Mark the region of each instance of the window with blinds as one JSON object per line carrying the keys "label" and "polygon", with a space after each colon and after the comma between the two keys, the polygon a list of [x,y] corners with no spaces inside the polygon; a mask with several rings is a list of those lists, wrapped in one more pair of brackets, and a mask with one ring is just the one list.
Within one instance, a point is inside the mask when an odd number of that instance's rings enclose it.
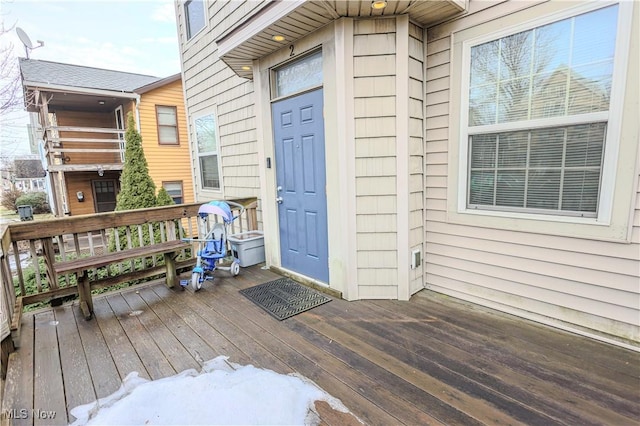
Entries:
{"label": "window with blinds", "polygon": [[608,121],[617,28],[618,6],[613,5],[470,47],[467,136],[468,142],[467,208],[596,217],[597,213]]}
{"label": "window with blinds", "polygon": [[156,108],[156,113],[158,137],[158,144],[179,145],[179,137],[177,117],[177,108],[174,106],[158,106]]}

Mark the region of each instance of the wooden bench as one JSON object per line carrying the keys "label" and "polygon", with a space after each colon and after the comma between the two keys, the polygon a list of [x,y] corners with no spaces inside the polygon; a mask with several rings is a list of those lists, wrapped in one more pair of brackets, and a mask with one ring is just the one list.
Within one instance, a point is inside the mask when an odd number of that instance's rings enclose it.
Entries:
{"label": "wooden bench", "polygon": [[88,271],[97,268],[102,267],[132,259],[149,257],[157,255],[163,254],[166,271],[166,278],[168,287],[173,287],[177,281],[177,277],[175,260],[178,252],[191,247],[190,244],[177,240],[173,240],[146,246],[133,248],[101,255],[60,262],[56,262],[53,269],[57,275],[75,273],[77,278],[77,283],[80,306],[86,320],[90,320],[93,314],[93,305],[91,293],[91,283],[88,276]]}

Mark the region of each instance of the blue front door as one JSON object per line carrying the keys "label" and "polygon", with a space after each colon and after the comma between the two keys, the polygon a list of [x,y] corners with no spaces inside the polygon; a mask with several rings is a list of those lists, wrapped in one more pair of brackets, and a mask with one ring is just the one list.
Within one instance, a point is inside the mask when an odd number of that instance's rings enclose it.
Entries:
{"label": "blue front door", "polygon": [[281,264],[285,268],[327,283],[329,279],[327,221],[325,152],[323,109],[323,90],[319,89],[314,91],[273,103],[272,112],[276,160],[275,165],[276,170],[281,260]]}

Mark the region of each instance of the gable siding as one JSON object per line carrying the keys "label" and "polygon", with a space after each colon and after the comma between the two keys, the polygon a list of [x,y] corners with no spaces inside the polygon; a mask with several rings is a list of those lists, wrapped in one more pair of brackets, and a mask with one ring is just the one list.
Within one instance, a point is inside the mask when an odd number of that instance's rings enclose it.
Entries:
{"label": "gable siding", "polygon": [[360,298],[397,298],[398,289],[397,253],[396,138],[396,98],[395,94],[396,62],[396,28],[394,19],[360,20],[354,22],[354,86],[356,173],[356,222],[358,293]]}
{"label": "gable siding", "polygon": [[[183,69],[185,100],[191,115],[214,111],[217,119],[219,135],[219,150],[223,191],[204,191],[198,187],[199,183],[195,181],[197,201],[205,201],[217,198],[235,198],[259,196],[259,178],[255,110],[254,105],[253,82],[239,77],[218,58],[217,47],[215,40],[259,7],[261,2],[251,1],[217,1],[208,3],[208,24],[204,30],[189,41],[184,39],[180,40]],[[196,177],[199,173],[194,142],[193,124],[189,119],[188,126],[192,143],[193,172]],[[180,29],[179,34],[185,35],[184,24],[183,5],[177,7],[177,18]]]}
{"label": "gable siding", "polygon": [[[157,191],[161,188],[163,182],[182,182],[183,197],[184,203],[194,202],[193,181],[191,172],[190,151],[187,132],[187,122],[184,101],[182,82],[179,80],[142,94],[139,107],[140,125],[143,149],[149,168],[149,173],[156,186]],[[158,144],[158,132],[156,110],[156,106],[175,106],[177,110],[179,141],[179,145]]]}
{"label": "gable siding", "polygon": [[455,135],[449,135],[451,30],[459,30],[489,20],[488,12],[492,19],[530,5],[511,2],[503,7],[497,7],[429,30],[427,48],[426,91],[426,256],[427,288],[504,311],[591,334],[602,332],[609,338],[613,336],[636,341],[640,340],[638,321],[640,309],[640,260],[640,195],[636,193],[631,243],[603,241],[454,224],[447,221],[447,176],[449,144],[458,143]]}

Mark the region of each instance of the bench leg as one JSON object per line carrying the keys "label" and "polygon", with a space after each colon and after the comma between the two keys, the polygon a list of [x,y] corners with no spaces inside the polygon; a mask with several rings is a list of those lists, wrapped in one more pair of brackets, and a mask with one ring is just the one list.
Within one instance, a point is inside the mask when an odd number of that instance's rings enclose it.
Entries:
{"label": "bench leg", "polygon": [[78,291],[79,295],[80,307],[86,320],[90,320],[92,318],[93,310],[93,304],[92,300],[89,280],[87,271],[85,271],[81,274],[78,274]]}
{"label": "bench leg", "polygon": [[168,288],[172,288],[176,285],[177,281],[177,277],[175,259],[175,253],[164,253],[164,259],[166,270],[166,284]]}

